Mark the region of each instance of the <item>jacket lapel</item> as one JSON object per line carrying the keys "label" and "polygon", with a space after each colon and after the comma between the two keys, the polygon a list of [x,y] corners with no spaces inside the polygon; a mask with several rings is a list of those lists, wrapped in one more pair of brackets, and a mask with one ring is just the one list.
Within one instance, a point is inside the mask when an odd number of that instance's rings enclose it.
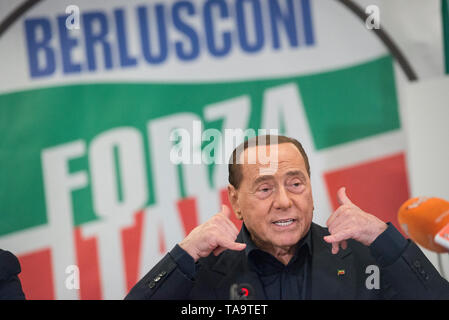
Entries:
{"label": "jacket lapel", "polygon": [[[219,260],[212,269],[212,271],[221,274],[221,280],[218,281],[214,289],[217,298],[223,300],[228,300],[230,297],[230,289],[233,284],[242,284],[246,283],[251,285],[254,290],[253,294],[255,300],[262,300],[266,299],[262,285],[256,272],[250,269],[246,260],[247,258],[243,250],[240,252],[228,251],[228,257],[223,257],[221,264]],[[226,263],[222,262],[226,261]]]}
{"label": "jacket lapel", "polygon": [[215,289],[216,294],[218,299],[224,299],[228,300],[230,296],[230,289],[233,284],[243,284],[245,283],[250,284],[254,291],[253,294],[255,300],[264,300],[266,299],[262,284],[259,279],[256,272],[246,269],[247,263],[243,262],[243,259],[239,259],[234,269],[228,270],[228,273],[224,277],[217,285]]}
{"label": "jacket lapel", "polygon": [[[254,299],[263,300],[266,298],[262,284],[256,272],[250,268],[245,251],[238,251],[226,250],[221,256],[211,269],[211,270],[217,277],[216,285],[214,287],[214,291],[218,299],[229,300],[230,296],[230,289],[233,284],[242,284],[246,283],[251,285],[254,290]],[[237,237],[236,242],[243,243],[242,229]]]}
{"label": "jacket lapel", "polygon": [[352,270],[353,262],[352,250],[348,247],[346,250],[340,249],[338,253],[334,255],[331,251],[332,245],[324,241],[323,236],[330,234],[324,229],[312,223],[312,244],[313,248],[311,272],[311,299],[354,299],[356,294],[354,270]]}

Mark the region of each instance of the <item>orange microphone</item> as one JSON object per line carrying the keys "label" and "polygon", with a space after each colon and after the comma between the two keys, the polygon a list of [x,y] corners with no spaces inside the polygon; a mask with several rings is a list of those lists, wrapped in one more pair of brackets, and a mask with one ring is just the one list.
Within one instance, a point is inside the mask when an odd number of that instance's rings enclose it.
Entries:
{"label": "orange microphone", "polygon": [[449,251],[449,202],[439,198],[418,197],[407,200],[400,208],[398,214],[398,220],[403,231],[414,241],[426,249],[436,252],[441,253]]}

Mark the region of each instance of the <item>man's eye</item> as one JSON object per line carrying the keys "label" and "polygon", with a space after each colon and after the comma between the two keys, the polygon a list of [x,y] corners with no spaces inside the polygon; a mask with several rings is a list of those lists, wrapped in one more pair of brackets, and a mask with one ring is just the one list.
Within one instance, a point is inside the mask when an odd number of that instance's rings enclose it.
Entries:
{"label": "man's eye", "polygon": [[292,191],[295,192],[299,192],[303,190],[304,184],[301,182],[293,182],[295,183],[291,183],[288,188]]}
{"label": "man's eye", "polygon": [[274,188],[273,186],[262,186],[264,187],[259,187],[256,192],[256,196],[261,200],[266,199],[272,195]]}
{"label": "man's eye", "polygon": [[259,192],[264,193],[270,193],[268,192],[272,191],[272,187],[268,186],[262,186],[264,187],[260,187],[258,190]]}

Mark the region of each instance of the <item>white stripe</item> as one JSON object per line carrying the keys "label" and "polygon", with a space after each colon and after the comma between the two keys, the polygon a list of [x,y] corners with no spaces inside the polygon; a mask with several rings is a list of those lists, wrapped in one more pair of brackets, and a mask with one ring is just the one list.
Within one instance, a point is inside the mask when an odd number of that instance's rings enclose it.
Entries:
{"label": "white stripe", "polygon": [[[396,130],[365,138],[356,141],[343,144],[316,152],[316,156],[321,160],[318,162],[324,166],[320,168],[324,172],[331,171],[348,167],[381,158],[393,155],[398,153],[405,152],[406,148],[406,140],[403,130]],[[311,169],[313,172],[313,167]]]}

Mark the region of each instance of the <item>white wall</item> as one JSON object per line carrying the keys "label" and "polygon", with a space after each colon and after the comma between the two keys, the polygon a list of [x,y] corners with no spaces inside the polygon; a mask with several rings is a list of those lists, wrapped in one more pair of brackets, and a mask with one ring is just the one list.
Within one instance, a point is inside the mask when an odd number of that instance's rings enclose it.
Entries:
{"label": "white wall", "polygon": [[[405,88],[404,125],[407,138],[407,161],[412,197],[419,196],[430,196],[442,198],[449,201],[449,76],[413,83]],[[443,268],[440,272],[449,278],[449,253],[441,255]],[[438,266],[437,254],[423,250],[434,265]]]}

